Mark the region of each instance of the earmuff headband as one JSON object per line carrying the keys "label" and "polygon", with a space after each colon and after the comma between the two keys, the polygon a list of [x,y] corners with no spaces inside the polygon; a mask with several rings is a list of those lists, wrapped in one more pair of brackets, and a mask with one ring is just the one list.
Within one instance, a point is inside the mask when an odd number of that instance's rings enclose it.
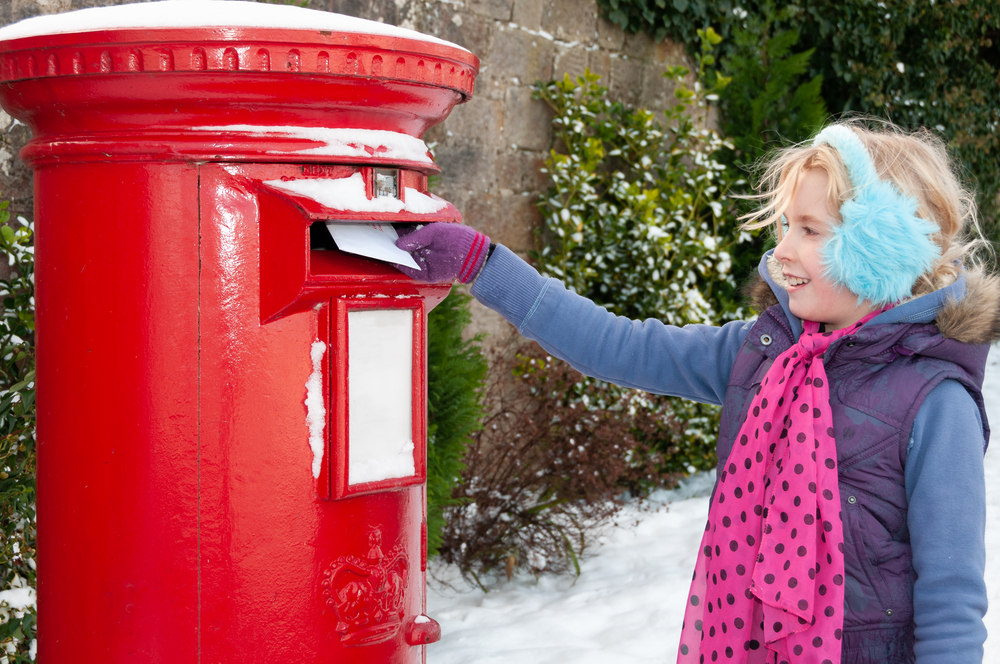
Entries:
{"label": "earmuff headband", "polygon": [[822,130],[813,140],[813,144],[827,144],[836,149],[848,172],[853,189],[853,196],[840,207],[842,223],[833,227],[831,237],[822,250],[825,277],[858,295],[860,303],[866,300],[876,307],[897,302],[909,296],[916,280],[931,268],[940,255],[940,250],[930,237],[939,230],[935,224],[916,215],[918,204],[914,197],[901,193],[893,183],[880,179],[867,149],[854,131],[844,125],[831,125]]}

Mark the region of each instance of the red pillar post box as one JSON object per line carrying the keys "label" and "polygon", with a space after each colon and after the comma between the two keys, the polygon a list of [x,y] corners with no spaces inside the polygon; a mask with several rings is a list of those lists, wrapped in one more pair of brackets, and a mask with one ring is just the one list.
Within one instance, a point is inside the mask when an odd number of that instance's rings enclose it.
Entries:
{"label": "red pillar post box", "polygon": [[427,176],[437,171],[420,136],[472,94],[478,59],[460,47],[390,26],[291,7],[248,3],[183,3],[112,7],[34,19],[0,30],[0,100],[7,112],[29,125],[34,137],[21,154],[35,171],[37,318],[39,659],[44,662],[315,662],[416,663],[440,632],[425,614],[426,313],[448,293],[448,286],[417,284],[387,264],[332,249],[325,224],[461,222],[455,207],[427,192]]}

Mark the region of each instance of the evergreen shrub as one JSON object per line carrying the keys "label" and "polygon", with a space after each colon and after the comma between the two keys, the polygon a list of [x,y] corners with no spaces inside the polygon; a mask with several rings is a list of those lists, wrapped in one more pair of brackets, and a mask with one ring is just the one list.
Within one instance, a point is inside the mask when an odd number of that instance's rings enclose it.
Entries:
{"label": "evergreen shrub", "polygon": [[8,258],[10,277],[0,280],[0,295],[3,307],[0,318],[0,420],[0,577],[2,584],[0,595],[0,663],[22,664],[33,660],[35,644],[35,550],[36,532],[35,508],[34,325],[34,262],[32,242],[33,225],[20,217],[17,228],[6,225],[9,217],[5,200],[0,206],[0,249]]}
{"label": "evergreen shrub", "polygon": [[463,332],[470,321],[469,296],[453,290],[446,299],[435,307],[428,315],[428,435],[427,458],[427,548],[429,557],[437,555],[441,542],[445,508],[458,502],[451,494],[464,469],[463,458],[474,433],[479,430],[486,415],[483,399],[483,384],[487,371],[487,364],[480,345],[482,334],[463,340]]}
{"label": "evergreen shrub", "polygon": [[[720,40],[714,30],[698,31],[700,43],[698,85],[693,91],[683,84],[689,70],[674,66],[664,74],[676,80],[675,103],[660,121],[652,112],[610,100],[595,74],[537,85],[535,93],[554,109],[553,127],[558,146],[545,162],[551,185],[538,203],[542,213],[541,250],[534,255],[541,274],[561,279],[566,286],[613,312],[634,319],[654,318],[675,326],[693,323],[718,324],[743,317],[747,313],[739,306],[737,284],[732,271],[734,248],[752,237],[737,228],[737,207],[729,193],[744,184],[720,158],[721,151],[733,147],[707,125],[708,106],[730,81],[715,72],[713,50]],[[667,424],[635,435],[663,453],[664,473],[710,468],[715,464],[714,445],[720,409],[672,398],[637,396],[633,390],[601,385],[611,403],[627,399],[665,423],[687,422],[683,430]]]}
{"label": "evergreen shrub", "polygon": [[[776,81],[767,52],[769,35],[798,30],[801,53],[812,51],[808,69],[787,84],[786,99],[793,101],[797,87],[822,76],[821,93],[827,109],[835,115],[858,112],[890,120],[907,129],[925,127],[940,134],[965,170],[964,175],[977,190],[984,229],[991,241],[1000,239],[1000,73],[1000,5],[994,0],[963,0],[948,2],[901,0],[810,0],[790,0],[777,11],[773,0],[597,0],[608,18],[630,32],[647,31],[658,39],[669,38],[687,44],[693,52],[697,50],[696,30],[712,26],[725,38],[721,50],[734,78],[751,75],[747,68],[761,67]],[[747,118],[740,96],[756,98],[774,91],[756,84],[747,89],[733,86],[722,106],[723,122],[739,123]],[[763,135],[765,142],[799,140],[806,137],[794,130],[782,134],[779,122],[774,134]],[[755,32],[760,26],[767,26],[770,32],[758,33],[756,56],[752,44],[738,35]],[[750,130],[726,127],[726,135],[738,139],[732,132]],[[772,111],[779,114],[784,110],[780,103]]]}
{"label": "evergreen shrub", "polygon": [[775,9],[773,1],[763,4],[761,14],[746,14],[731,30],[731,42],[728,46],[729,56],[723,59],[722,68],[732,79],[720,99],[721,131],[735,146],[729,160],[744,171],[748,170],[773,147],[790,142],[797,142],[807,139],[822,127],[829,115],[822,94],[823,74],[810,74],[810,64],[816,49],[799,50],[800,31],[794,27],[782,29],[796,13],[795,5]]}
{"label": "evergreen shrub", "polygon": [[[691,92],[682,82],[689,70],[675,66],[665,74],[677,81],[676,104],[665,112],[665,124],[648,110],[610,101],[598,75],[586,71],[585,76],[535,86],[535,95],[548,103],[554,111],[553,128],[559,151],[553,150],[544,165],[552,184],[538,202],[543,218],[541,250],[533,255],[542,274],[561,279],[567,287],[621,315],[636,318],[656,317],[672,324],[711,323],[740,316],[730,256],[734,245],[749,238],[736,227],[730,190],[741,183],[718,157],[727,143],[707,123],[707,102],[715,99],[727,80],[715,76],[714,86]],[[705,56],[709,57],[714,33],[707,34]]]}
{"label": "evergreen shrub", "polygon": [[[815,50],[799,50],[800,33],[797,28],[779,29],[796,10],[794,5],[776,9],[773,2],[767,1],[760,14],[738,13],[742,20],[731,28],[731,44],[723,44],[731,54],[722,60],[721,68],[731,79],[719,101],[721,132],[733,143],[733,149],[724,153],[724,159],[741,173],[752,173],[757,163],[774,147],[807,140],[825,123],[829,114],[821,94],[823,75],[810,73],[809,68]],[[760,256],[772,240],[768,233],[753,232],[754,241],[742,244],[734,254],[734,272],[739,275],[749,275],[756,267]],[[753,200],[741,199],[740,213],[751,213],[755,205]],[[750,193],[747,183],[740,193]]]}

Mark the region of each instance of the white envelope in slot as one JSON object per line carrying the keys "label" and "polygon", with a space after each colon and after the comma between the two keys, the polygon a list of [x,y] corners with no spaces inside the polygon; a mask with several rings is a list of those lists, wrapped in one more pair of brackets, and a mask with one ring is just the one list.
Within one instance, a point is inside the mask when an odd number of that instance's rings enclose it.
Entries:
{"label": "white envelope in slot", "polygon": [[326,226],[337,245],[339,250],[350,253],[413,268],[420,269],[409,253],[395,246],[398,236],[391,223],[359,222],[327,222]]}

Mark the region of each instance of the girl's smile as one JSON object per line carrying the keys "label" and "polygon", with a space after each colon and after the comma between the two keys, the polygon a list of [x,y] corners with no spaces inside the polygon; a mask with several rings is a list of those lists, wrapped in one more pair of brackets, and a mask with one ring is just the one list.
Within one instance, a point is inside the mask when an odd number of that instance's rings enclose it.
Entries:
{"label": "girl's smile", "polygon": [[827,172],[821,169],[815,168],[806,171],[801,177],[784,215],[786,223],[782,238],[772,255],[782,263],[782,272],[788,283],[789,305],[791,312],[801,319],[824,323],[828,332],[852,325],[872,310],[868,301],[858,305],[858,296],[824,277],[822,250],[830,236],[833,225],[839,222],[839,215],[829,198]]}

